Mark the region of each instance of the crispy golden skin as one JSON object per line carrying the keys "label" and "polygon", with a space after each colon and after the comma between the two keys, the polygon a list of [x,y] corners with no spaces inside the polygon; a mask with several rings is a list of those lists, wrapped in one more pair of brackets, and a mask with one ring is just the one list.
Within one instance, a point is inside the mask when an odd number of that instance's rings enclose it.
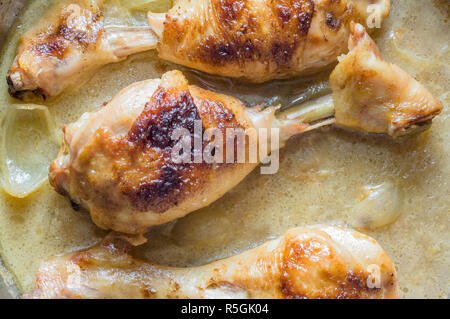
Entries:
{"label": "crispy golden skin", "polygon": [[349,33],[349,23],[353,20],[364,24],[371,13],[368,9],[370,5],[377,7],[381,22],[389,13],[389,0],[241,0],[237,1],[223,0],[211,0],[180,1],[166,14],[148,13],[150,28],[104,28],[102,7],[105,0],[61,0],[55,7],[21,38],[16,58],[7,75],[10,95],[19,98],[26,98],[37,94],[46,97],[54,96],[77,84],[81,77],[89,75],[92,70],[106,64],[121,61],[131,54],[157,48],[161,58],[206,72],[225,76],[243,78],[255,82],[259,82],[313,72],[335,62],[337,56],[347,51],[346,43]]}
{"label": "crispy golden skin", "polygon": [[441,112],[443,105],[424,87],[412,77],[396,65],[387,62],[383,59],[377,46],[367,33],[362,25],[351,23],[351,36],[349,40],[349,54],[342,58],[330,77],[330,82],[332,87],[336,124],[345,127],[366,132],[383,133],[396,137],[427,126],[433,118]]}
{"label": "crispy golden skin", "polygon": [[398,298],[396,272],[392,262],[375,240],[358,232],[333,226],[312,226],[292,229],[279,238],[256,248],[232,257],[203,266],[192,268],[171,268],[132,258],[128,253],[131,245],[119,239],[107,239],[100,245],[86,251],[73,253],[63,257],[56,257],[42,265],[38,271],[35,290],[24,296],[28,298],[336,298],[340,299],[355,298]]}
{"label": "crispy golden skin", "polygon": [[105,30],[103,22],[103,14],[102,9],[104,0],[62,0],[55,5],[34,27],[27,31],[20,40],[17,56],[9,70],[7,77],[9,92],[15,98],[25,98],[29,95],[55,96],[67,88],[76,84],[80,77],[100,66],[110,63],[121,61],[131,54],[154,48],[157,40],[153,32],[147,29],[113,29]]}
{"label": "crispy golden skin", "polygon": [[243,78],[253,82],[263,82],[269,80],[314,72],[335,62],[337,56],[347,52],[346,44],[349,34],[349,25],[352,20],[365,24],[369,15],[368,6],[373,4],[379,8],[380,21],[389,14],[390,5],[388,0],[359,1],[345,0],[241,0],[237,1],[225,0],[195,0],[189,1],[179,0],[165,17],[163,24],[159,15],[149,13],[149,21],[155,32],[160,34],[161,38],[158,48],[160,58],[206,72],[223,76]]}
{"label": "crispy golden skin", "polygon": [[[100,227],[133,234],[143,233],[149,226],[160,224],[179,218],[216,200],[239,182],[253,169],[257,166],[259,162],[236,164],[236,160],[226,163],[226,129],[247,130],[257,125],[270,127],[274,114],[273,107],[264,113],[261,121],[251,121],[242,102],[234,98],[190,86],[180,71],[165,73],[161,80],[150,80],[137,83],[123,90],[110,102],[100,110],[83,115],[79,121],[65,127],[65,147],[50,168],[50,181],[57,191],[70,196],[73,201],[89,209],[94,222]],[[204,134],[210,128],[222,132],[224,156],[222,163],[212,163],[203,156],[196,163],[194,153],[187,155],[192,163],[174,161],[173,153],[179,141],[172,138],[177,129],[185,129],[190,137],[189,152],[194,152],[195,123],[199,123],[200,134]],[[211,135],[210,140],[205,140],[198,150],[204,152],[215,137]],[[253,143],[257,143],[256,136],[249,136]],[[246,150],[250,144],[250,140],[245,144]]]}

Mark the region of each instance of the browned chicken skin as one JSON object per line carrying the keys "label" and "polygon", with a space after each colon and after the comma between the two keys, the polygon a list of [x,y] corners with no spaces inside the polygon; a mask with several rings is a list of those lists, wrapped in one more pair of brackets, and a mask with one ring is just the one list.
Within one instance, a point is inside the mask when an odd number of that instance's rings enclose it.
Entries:
{"label": "browned chicken skin", "polygon": [[178,0],[172,9],[165,15],[149,13],[149,22],[153,29],[160,37],[158,49],[161,58],[202,71],[223,76],[242,78],[254,82],[261,82],[314,72],[335,62],[337,56],[347,52],[347,42],[350,22],[355,21],[365,25],[369,14],[368,5],[377,6],[380,22],[389,14],[390,8],[389,0],[264,0]]}
{"label": "browned chicken skin", "polygon": [[54,96],[71,86],[84,74],[102,65],[119,61],[132,54],[157,47],[161,58],[206,72],[225,76],[243,78],[255,82],[260,82],[313,72],[335,62],[337,56],[347,51],[346,43],[349,33],[349,23],[354,20],[364,24],[369,15],[368,5],[376,5],[381,20],[389,14],[389,0],[248,0],[244,1],[214,0],[181,0],[166,14],[148,13],[150,28],[134,29],[105,29],[103,23],[102,0],[63,0],[21,38],[17,56],[9,71],[7,78],[11,95],[20,98],[29,93]]}
{"label": "browned chicken skin", "polygon": [[[250,135],[245,147],[246,154],[251,143],[274,153],[291,136],[326,125],[333,124],[360,131],[387,134],[393,136],[414,132],[416,126],[429,121],[442,110],[442,104],[423,87],[399,68],[384,61],[379,54],[378,50],[361,25],[353,24],[350,42],[351,52],[343,58],[331,76],[331,83],[334,91],[332,96],[326,96],[299,108],[275,114],[276,108],[246,108],[242,102],[232,97],[190,86],[179,71],[167,72],[160,80],[150,80],[137,83],[123,90],[110,102],[100,110],[85,114],[76,122],[65,127],[65,144],[57,159],[52,162],[50,169],[50,181],[57,191],[89,210],[94,222],[100,227],[132,234],[141,234],[149,227],[173,220],[208,205],[219,198],[236,185],[257,166],[265,154],[260,155],[255,161],[238,162],[234,157],[231,163],[206,163],[203,158],[198,163],[178,164],[172,161],[175,143],[170,137],[177,128],[187,129],[190,135],[194,134],[195,121],[200,120],[202,132],[217,127],[224,136],[229,128],[246,130],[279,128],[280,145],[269,146],[269,141]],[[399,85],[393,85],[384,77],[394,72]],[[365,82],[370,90],[364,90]]]}
{"label": "browned chicken skin", "polygon": [[336,123],[341,126],[365,132],[384,133],[394,136],[398,136],[408,134],[412,131],[425,128],[431,124],[431,120],[442,111],[443,105],[424,87],[411,76],[397,66],[384,60],[377,46],[361,25],[352,22],[349,43],[350,53],[342,58],[330,77],[330,81],[333,93],[333,101],[335,108]]}
{"label": "browned chicken skin", "polygon": [[154,48],[158,37],[149,29],[104,29],[102,8],[104,0],[62,0],[53,7],[43,19],[23,36],[20,40],[17,56],[9,70],[7,77],[9,92],[13,97],[24,98],[28,93],[46,96],[56,96],[69,86],[74,85],[81,76],[97,67],[110,63],[121,61],[131,54]]}
{"label": "browned chicken skin", "polygon": [[[94,222],[101,227],[127,233],[142,233],[150,226],[164,223],[176,219],[213,202],[238,183],[259,164],[259,158],[253,162],[237,163],[233,157],[230,164],[226,162],[227,152],[223,154],[223,163],[207,163],[204,156],[195,164],[194,153],[188,155],[192,163],[176,163],[172,157],[177,141],[171,138],[177,129],[185,129],[190,136],[189,143],[195,134],[195,124],[199,123],[200,135],[205,134],[208,129],[218,129],[222,134],[225,151],[227,129],[245,130],[280,126],[283,140],[296,133],[307,130],[307,125],[296,121],[276,121],[274,106],[265,110],[246,109],[243,103],[235,98],[208,91],[189,85],[180,71],[173,71],[165,74],[161,79],[138,82],[121,91],[115,98],[100,110],[83,115],[79,121],[65,127],[65,146],[56,160],[52,162],[50,169],[50,182],[60,193],[69,195],[74,201],[89,209]],[[196,150],[204,153],[208,142],[215,142],[213,135]],[[256,137],[250,136],[245,150],[246,155],[251,144],[258,144]],[[188,153],[196,151],[192,142]]]}
{"label": "browned chicken skin", "polygon": [[35,290],[24,296],[26,298],[337,298],[341,299],[354,298],[398,298],[398,289],[395,269],[392,262],[375,240],[358,232],[333,226],[313,226],[289,230],[282,236],[261,246],[232,257],[203,266],[192,268],[171,268],[132,258],[128,253],[131,245],[120,239],[107,239],[100,245],[86,251],[73,253],[63,257],[56,257],[42,265],[38,271]]}

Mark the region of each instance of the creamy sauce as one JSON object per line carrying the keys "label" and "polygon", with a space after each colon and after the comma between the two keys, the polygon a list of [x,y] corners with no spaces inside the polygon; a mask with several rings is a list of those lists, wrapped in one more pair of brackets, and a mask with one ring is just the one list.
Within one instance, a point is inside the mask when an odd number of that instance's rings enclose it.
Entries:
{"label": "creamy sauce", "polygon": [[[238,253],[275,237],[291,227],[319,223],[328,223],[348,226],[353,208],[360,200],[364,187],[387,183],[396,187],[403,193],[400,217],[392,224],[367,233],[382,245],[397,267],[402,297],[434,298],[447,296],[450,286],[448,273],[450,244],[449,220],[450,204],[450,129],[448,122],[450,111],[447,107],[434,122],[431,130],[404,141],[393,141],[386,137],[360,135],[333,128],[305,134],[290,140],[281,153],[280,171],[275,175],[261,175],[257,169],[238,186],[212,205],[177,221],[151,229],[147,236],[149,242],[135,251],[137,255],[162,264],[177,266],[199,265]],[[34,286],[34,273],[43,259],[88,247],[100,240],[105,233],[94,226],[85,212],[74,211],[67,199],[59,195],[46,183],[34,194],[24,199],[16,199],[0,191],[0,250],[2,259],[22,292]],[[392,13],[375,37],[386,59],[397,64],[413,75],[448,107],[450,99],[448,89],[450,85],[450,30],[449,21],[450,5],[447,0],[392,0]],[[154,51],[134,56],[121,63],[104,67],[89,80],[79,87],[45,103],[60,124],[75,121],[83,112],[94,109],[110,99],[122,88],[136,81],[157,77],[174,66],[157,60]],[[193,82],[246,99],[251,103],[273,102],[290,103],[296,95],[310,85],[326,77],[326,73],[311,79],[280,81],[258,86],[237,84],[232,81],[192,72],[187,75]],[[4,78],[13,59],[18,39],[48,8],[50,1],[32,0],[25,9],[11,33],[0,59],[0,79]],[[17,101],[9,98],[5,81],[0,81],[0,117]],[[126,24],[141,24],[144,20],[139,16],[126,19]],[[122,20],[116,17],[107,20],[110,25],[120,24]]]}

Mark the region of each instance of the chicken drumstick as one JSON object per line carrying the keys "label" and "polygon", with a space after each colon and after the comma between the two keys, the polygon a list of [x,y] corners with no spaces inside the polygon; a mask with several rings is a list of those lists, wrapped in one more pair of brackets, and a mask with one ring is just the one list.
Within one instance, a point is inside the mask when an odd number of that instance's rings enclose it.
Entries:
{"label": "chicken drumstick", "polygon": [[[94,222],[100,227],[132,234],[142,234],[149,226],[161,224],[182,217],[215,201],[237,184],[258,165],[267,153],[276,151],[291,136],[333,123],[343,127],[365,132],[384,133],[393,136],[403,135],[424,127],[441,111],[443,105],[422,86],[398,67],[383,61],[375,44],[360,24],[353,24],[349,43],[351,51],[347,56],[343,57],[330,78],[333,94],[305,107],[276,114],[276,108],[246,108],[242,102],[232,97],[190,86],[180,71],[167,72],[160,80],[150,80],[134,84],[123,90],[110,102],[100,110],[84,114],[79,121],[65,127],[65,144],[60,154],[50,167],[50,182],[58,192],[70,196],[73,201],[89,209]],[[190,143],[193,133],[202,135],[209,129],[216,129],[226,136],[227,129],[246,130],[279,128],[279,145],[272,144],[276,136],[271,141],[248,134],[248,143],[244,143],[244,156],[249,159],[250,145],[256,145],[261,151],[253,162],[246,160],[239,162],[233,157],[231,162],[206,162],[201,158],[199,162],[181,163],[174,161],[173,154],[179,153],[172,136],[178,128],[185,129]],[[215,136],[211,135],[205,140],[226,149],[227,138],[214,141]],[[196,157],[191,152],[192,143],[188,144],[187,158]],[[195,125],[199,125],[200,132],[195,133]],[[204,145],[200,144],[200,152],[204,151]],[[234,139],[231,145],[234,150],[235,144]]]}
{"label": "chicken drumstick", "polygon": [[396,273],[392,262],[375,240],[358,232],[337,227],[325,225],[291,229],[282,236],[261,246],[232,257],[203,266],[192,268],[174,268],[161,266],[133,258],[127,253],[131,245],[119,239],[107,239],[100,245],[86,251],[73,253],[62,257],[57,257],[43,264],[37,272],[36,289],[23,297],[28,298],[203,298],[336,298],[340,299],[355,298],[398,298]]}
{"label": "chicken drumstick", "polygon": [[[150,28],[132,29],[104,28],[102,7],[104,0],[63,0],[21,38],[18,53],[8,73],[7,79],[11,96],[23,99],[28,93],[54,96],[75,83],[80,76],[99,66],[120,61],[131,54],[157,48],[160,58],[206,72],[225,76],[243,78],[255,82],[262,82],[272,79],[310,73],[333,63],[339,55],[347,51],[346,43],[349,33],[349,25],[352,20],[365,24],[369,16],[375,12],[380,23],[389,13],[389,0],[340,0],[244,0],[237,1],[221,0],[179,0],[167,14],[148,13]],[[369,11],[369,6],[375,7],[375,11]]]}

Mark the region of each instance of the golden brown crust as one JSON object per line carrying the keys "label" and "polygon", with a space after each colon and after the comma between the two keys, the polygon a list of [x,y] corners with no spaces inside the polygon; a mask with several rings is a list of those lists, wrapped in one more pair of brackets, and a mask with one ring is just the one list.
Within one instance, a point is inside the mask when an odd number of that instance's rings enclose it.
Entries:
{"label": "golden brown crust", "polygon": [[[318,298],[333,299],[358,299],[363,297],[376,296],[381,288],[370,288],[366,285],[369,278],[369,273],[362,269],[358,271],[349,268],[344,264],[338,263],[337,252],[325,242],[318,239],[310,239],[306,241],[290,240],[286,243],[283,256],[281,280],[281,291],[284,297],[288,299],[314,299]],[[314,289],[305,290],[303,284],[308,275],[316,277],[314,279],[319,285]],[[317,271],[317,264],[323,259],[322,267]],[[334,264],[327,264],[326,259],[336,260]]]}
{"label": "golden brown crust", "polygon": [[367,33],[363,26],[352,22],[351,29],[351,36],[349,40],[349,54],[342,58],[340,62],[330,76],[330,81],[332,88],[336,122],[339,125],[362,131],[388,134],[394,137],[406,134],[430,123],[433,118],[441,112],[443,105],[429,91],[408,74],[397,66],[384,60],[377,46]]}
{"label": "golden brown crust", "polygon": [[[209,180],[215,177],[221,167],[231,168],[232,164],[214,164],[206,162],[203,156],[199,162],[195,162],[194,145],[194,126],[199,124],[202,136],[208,128],[219,129],[225,137],[228,128],[245,130],[252,123],[243,116],[245,111],[241,102],[221,95],[182,83],[181,86],[171,85],[161,85],[154,93],[126,135],[115,136],[105,127],[98,128],[89,142],[78,155],[74,164],[71,165],[69,175],[70,182],[69,195],[75,194],[79,201],[89,201],[103,211],[107,211],[110,218],[114,218],[114,212],[119,212],[127,206],[138,212],[151,212],[161,214],[203,189]],[[174,146],[180,141],[172,139],[174,132],[179,129],[183,129],[190,134],[191,150],[188,156],[190,163],[174,161],[172,154]],[[65,187],[59,179],[58,165],[55,161],[51,166],[50,182],[59,192],[66,193]],[[203,153],[210,140],[204,139],[201,146]],[[226,150],[224,138],[222,147]],[[224,151],[224,161],[226,158],[226,151]]]}
{"label": "golden brown crust", "polygon": [[[179,1],[166,16],[159,49],[160,56],[165,59],[210,73],[234,77],[241,77],[256,82],[261,82],[275,78],[281,78],[303,73],[309,73],[333,63],[338,56],[346,51],[345,43],[348,36],[348,27],[351,20],[364,22],[367,14],[357,9],[351,0],[266,0],[262,1],[194,0],[189,2]],[[368,4],[360,4],[362,10]],[[388,11],[386,4],[381,10]],[[380,3],[384,1],[378,0],[373,3]]]}
{"label": "golden brown crust", "polygon": [[[59,3],[43,18],[41,22],[23,36],[20,41],[19,52],[7,75],[7,81],[9,88],[9,92],[13,97],[22,98],[26,95],[28,91],[38,92],[44,96],[53,95],[57,92],[67,79],[56,81],[58,77],[70,77],[70,74],[63,74],[77,65],[77,60],[71,61],[71,57],[76,57],[83,54],[85,62],[79,62],[80,66],[87,61],[89,54],[97,50],[104,32],[103,27],[103,14],[101,10],[102,0],[84,0],[73,3],[66,1]],[[50,86],[47,82],[53,79],[55,83]]]}
{"label": "golden brown crust", "polygon": [[[197,45],[191,44],[197,48],[192,52],[185,52],[191,61],[195,60],[213,66],[220,66],[226,63],[236,64],[242,66],[250,62],[258,61],[262,63],[274,62],[280,66],[289,67],[295,52],[308,33],[314,11],[314,2],[310,0],[299,0],[279,1],[275,4],[268,4],[273,12],[269,13],[270,19],[270,31],[266,30],[267,22],[261,22],[258,12],[253,10],[251,1],[240,1],[216,0],[212,2],[209,14],[213,14],[217,28],[216,32],[198,41]],[[202,28],[199,23],[190,18],[181,23],[179,19],[168,14],[163,36],[164,46],[175,46],[186,39],[190,35],[194,37],[196,33],[206,32],[212,23]]]}

